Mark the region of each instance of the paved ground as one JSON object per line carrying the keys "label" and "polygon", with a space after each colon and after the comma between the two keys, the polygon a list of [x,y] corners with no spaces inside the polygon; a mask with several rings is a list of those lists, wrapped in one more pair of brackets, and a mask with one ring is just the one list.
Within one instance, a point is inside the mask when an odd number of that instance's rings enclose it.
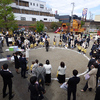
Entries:
{"label": "paved ground", "polygon": [[[61,61],[64,61],[67,67],[66,72],[66,77],[71,77],[72,75],[72,70],[75,69],[76,69],[80,72],[78,73],[83,73],[87,69],[86,65],[87,67],[88,60],[81,54],[79,54],[70,50],[68,50],[60,48],[51,48],[50,47],[49,52],[45,52],[45,48],[41,48],[43,49],[36,49],[30,50],[30,53],[29,66],[31,65],[31,61],[37,59],[44,64],[46,59],[49,59],[52,66],[53,67],[52,72],[52,78],[56,78],[56,74],[58,66]],[[21,74],[16,74],[14,66],[14,64],[10,62],[7,62],[9,65],[9,67],[14,75],[13,82],[13,92],[15,93],[15,97],[11,100],[30,100],[28,89],[29,78],[32,77],[28,74],[28,79],[22,79],[20,75]],[[60,84],[57,81],[53,80],[52,81],[50,86],[46,86],[46,92],[44,100],[67,100],[67,93],[66,91],[59,88]],[[87,91],[84,93],[80,91],[84,86],[86,82],[83,76],[81,76],[81,81],[78,86],[77,91],[77,100],[94,100],[95,92],[95,90],[94,90],[91,92]],[[0,76],[0,100],[9,100],[7,96],[5,99],[2,98],[2,80]],[[52,47],[52,43],[54,35],[53,33],[49,33],[50,37],[50,43]],[[87,51],[87,54],[86,54],[89,58],[89,54],[91,46],[90,46]],[[7,53],[4,51],[3,55],[5,58],[8,53]],[[1,62],[0,63],[0,68],[2,64],[6,62]],[[57,38],[59,39],[59,34],[56,34]],[[5,50],[6,47],[4,47],[3,50]],[[13,52],[9,52],[10,55]],[[93,42],[94,41],[91,41],[91,45]],[[30,74],[30,71],[29,72]]]}

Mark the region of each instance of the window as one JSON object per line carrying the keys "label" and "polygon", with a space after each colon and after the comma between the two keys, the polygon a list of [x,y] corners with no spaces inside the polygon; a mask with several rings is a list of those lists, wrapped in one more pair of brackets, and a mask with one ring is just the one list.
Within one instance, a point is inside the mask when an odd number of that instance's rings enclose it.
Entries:
{"label": "window", "polygon": [[29,4],[32,5],[32,3]]}
{"label": "window", "polygon": [[36,18],[32,18],[32,21],[36,21]]}
{"label": "window", "polygon": [[25,17],[21,17],[22,22],[23,21],[26,21],[26,18]]}
{"label": "window", "polygon": [[33,3],[33,6],[35,6],[35,3]]}
{"label": "window", "polygon": [[44,18],[44,20],[47,20],[47,18]]}
{"label": "window", "polygon": [[40,8],[44,8],[44,5],[42,4],[40,4]]}
{"label": "window", "polygon": [[38,4],[37,5],[38,7]]}

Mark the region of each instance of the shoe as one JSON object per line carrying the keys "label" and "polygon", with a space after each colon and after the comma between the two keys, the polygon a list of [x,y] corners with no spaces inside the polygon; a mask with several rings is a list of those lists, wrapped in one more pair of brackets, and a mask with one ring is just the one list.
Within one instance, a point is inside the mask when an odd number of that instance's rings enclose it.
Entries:
{"label": "shoe", "polygon": [[3,96],[4,99],[8,94],[8,93],[4,95]]}
{"label": "shoe", "polygon": [[10,100],[16,95],[13,94],[10,98],[9,96],[9,100]]}

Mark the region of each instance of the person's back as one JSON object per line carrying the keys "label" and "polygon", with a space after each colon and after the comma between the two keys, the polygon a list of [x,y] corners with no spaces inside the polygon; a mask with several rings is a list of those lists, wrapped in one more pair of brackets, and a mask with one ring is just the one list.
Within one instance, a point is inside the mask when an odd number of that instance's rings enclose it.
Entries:
{"label": "person's back", "polygon": [[67,88],[68,95],[68,99],[66,100],[70,100],[71,94],[72,92],[73,94],[73,100],[76,100],[76,95],[77,85],[80,81],[80,79],[81,78],[77,77],[78,71],[77,70],[73,70],[73,74],[74,76],[69,79],[67,83],[68,85],[68,90]]}
{"label": "person's back", "polygon": [[80,79],[81,78],[77,77],[73,76],[75,77],[70,78],[67,84],[68,84],[68,89],[70,89],[72,91],[76,91],[77,85],[79,83]]}
{"label": "person's back", "polygon": [[1,69],[0,74],[2,76],[3,80],[3,97],[4,99],[7,95],[6,91],[7,89],[7,85],[9,88],[9,100],[10,100],[15,96],[13,95],[12,94],[12,79],[13,75],[9,69],[8,68],[8,64],[4,64],[2,67],[2,71]]}
{"label": "person's back", "polygon": [[40,86],[38,85],[36,81],[37,79],[37,77],[36,76],[32,76],[30,79],[30,83],[28,88],[30,91],[31,92],[30,95],[31,100],[41,100],[45,97],[43,97],[43,93],[45,93],[44,89]]}
{"label": "person's back", "polygon": [[4,82],[8,82],[6,83],[12,82],[12,79],[11,78],[13,77],[12,73],[8,72],[10,71],[5,71],[3,70],[1,71],[0,72],[0,73],[2,77]]}
{"label": "person's back", "polygon": [[41,74],[43,77],[44,80],[46,78],[44,78],[46,71],[44,67],[37,67],[36,72],[37,77],[38,77],[40,73],[41,73]]}
{"label": "person's back", "polygon": [[36,67],[35,73],[37,77],[37,79],[40,85],[44,88],[45,88],[44,84],[45,82],[45,76],[46,72],[45,68],[44,68],[42,63],[41,62],[37,68]]}

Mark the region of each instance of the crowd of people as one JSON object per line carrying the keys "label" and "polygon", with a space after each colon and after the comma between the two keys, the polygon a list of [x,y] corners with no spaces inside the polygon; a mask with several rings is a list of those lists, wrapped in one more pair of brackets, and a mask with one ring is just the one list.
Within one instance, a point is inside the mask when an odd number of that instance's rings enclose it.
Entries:
{"label": "crowd of people", "polygon": [[[16,33],[15,35],[14,33],[14,41],[13,38],[10,36],[9,38],[8,33],[5,37],[7,46],[14,45],[15,45],[26,51],[26,55],[19,52],[14,53],[13,56],[14,56],[16,73],[20,75],[19,68],[21,68],[21,77],[25,78],[23,79],[27,78],[26,73],[27,69],[27,65],[29,61],[29,56],[28,52],[29,48],[40,46],[42,47],[44,46],[46,47],[46,51],[48,51],[50,42],[50,36],[45,33],[39,34],[35,33],[29,34],[24,36],[22,33],[19,38]],[[32,65],[30,67],[30,71],[32,75],[32,76],[30,79],[30,84],[28,88],[31,93],[30,92],[30,96],[31,100],[41,100],[45,97],[42,95],[46,92],[45,85],[49,86],[51,82],[51,72],[53,68],[48,59],[46,60],[45,64],[39,63],[39,60],[37,59],[34,61],[32,61]],[[88,66],[88,71],[85,76],[85,78],[87,74],[89,78],[88,78],[86,83],[84,87],[84,88],[80,91],[85,92],[88,88],[90,92],[91,91],[97,87],[96,93],[95,100],[99,100],[100,99],[98,91],[99,92],[100,92],[99,90],[98,83],[100,75],[100,40],[98,37],[97,41],[95,41],[91,49],[91,54],[90,52],[91,58],[87,66]],[[89,45],[90,39],[90,35],[86,34],[79,34],[76,38],[75,35],[72,33],[68,34],[60,34],[60,37],[58,46],[62,47],[63,46],[67,48],[75,48],[80,46],[82,47],[81,50],[82,52],[82,48],[86,49]],[[7,94],[6,93],[7,84],[9,88],[9,100],[13,98],[14,95],[12,93],[12,81],[11,79],[13,76],[11,72],[8,68],[8,64],[4,64],[0,73],[3,78],[4,83],[3,92],[3,98],[5,98]],[[78,72],[75,68],[73,71],[73,77],[69,78],[66,85],[68,86],[67,90],[68,94],[68,96],[67,100],[70,100],[71,94],[72,92],[73,94],[73,100],[76,100],[76,95],[77,85],[80,81],[80,79],[78,76],[77,78]],[[61,85],[66,82],[65,77],[66,79],[66,68],[67,68],[64,62],[62,60],[57,70],[58,72],[58,73],[57,77],[58,81]],[[54,36],[53,41],[54,48],[56,45],[57,47],[57,41],[56,36]],[[17,56],[19,55],[20,57]],[[80,50],[79,51],[80,53]]]}

